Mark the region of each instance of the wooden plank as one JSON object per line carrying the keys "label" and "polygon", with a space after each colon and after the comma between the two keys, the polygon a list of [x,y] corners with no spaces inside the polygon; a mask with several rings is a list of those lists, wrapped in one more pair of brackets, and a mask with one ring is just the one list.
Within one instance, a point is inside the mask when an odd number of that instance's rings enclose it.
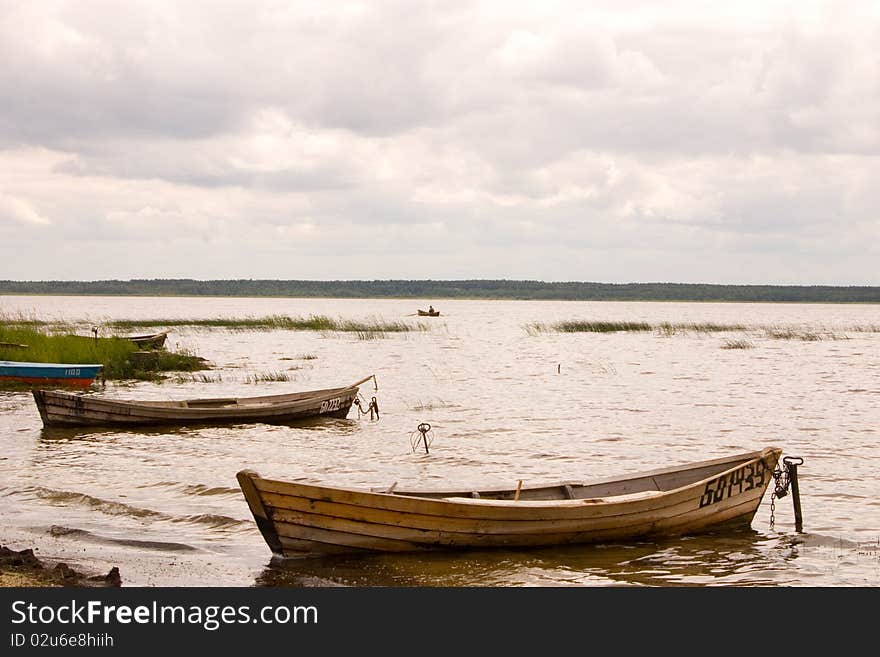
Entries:
{"label": "wooden plank", "polygon": [[272,518],[293,522],[302,512],[368,523],[410,528],[421,531],[439,531],[469,534],[526,534],[547,531],[584,531],[640,523],[644,518],[654,523],[663,518],[676,518],[692,512],[710,518],[712,514],[722,511],[727,505],[740,503],[737,498],[730,498],[719,506],[699,508],[699,498],[691,497],[675,502],[669,497],[668,504],[648,509],[638,509],[631,506],[617,508],[618,512],[586,517],[575,517],[564,519],[514,519],[496,520],[476,519],[454,515],[446,517],[392,511],[263,493],[263,503],[272,510]]}
{"label": "wooden plank", "polygon": [[[621,512],[626,505],[632,504],[635,510],[664,505],[655,498],[632,501],[613,502],[613,497],[599,503],[574,506],[552,504],[516,507],[497,507],[463,502],[457,503],[434,499],[410,497],[344,489],[338,489],[295,482],[282,482],[260,478],[254,482],[260,492],[302,497],[317,500],[372,508],[432,515],[495,519],[564,519],[574,517],[589,517],[608,513],[607,505],[611,512]],[[706,482],[701,481],[668,493],[677,502],[695,495],[699,499],[704,493]],[[772,479],[772,466],[764,465],[761,495]],[[729,494],[743,494],[737,490],[730,490]],[[775,465],[776,452],[771,452]]]}
{"label": "wooden plank", "polygon": [[313,557],[317,555],[332,555],[357,553],[364,554],[371,552],[369,549],[350,546],[341,546],[314,540],[296,539],[284,536],[279,536],[279,541],[282,549],[276,554],[280,554],[286,558],[297,559],[295,558]]}
{"label": "wooden plank", "polygon": [[[571,518],[589,518],[659,507],[666,503],[663,497],[626,502],[592,502],[580,500],[571,500],[564,506],[550,502],[543,504],[493,506],[475,502],[486,502],[483,498],[470,503],[366,493],[319,488],[297,484],[293,488],[281,487],[284,492],[275,494],[304,498],[317,501],[351,505],[367,509],[378,509],[431,516],[497,520],[563,520]],[[694,497],[699,500],[700,495],[694,487],[670,494],[670,503]],[[267,485],[266,479],[257,479],[255,485],[265,497],[279,489],[274,485]],[[280,499],[271,498],[273,503],[284,504]]]}
{"label": "wooden plank", "polygon": [[[587,487],[596,491],[593,495],[602,496],[611,493],[600,489],[605,485],[617,487],[629,482],[634,482],[633,490],[624,490],[620,492],[634,492],[645,489],[637,486],[655,478],[670,482],[679,473],[695,473],[700,470],[705,470],[705,475],[694,477],[701,479],[736,467],[746,462],[768,457],[773,463],[768,467],[773,468],[782,450],[776,447],[767,447],[762,450],[713,459],[704,460],[675,466],[639,472],[596,480],[591,482],[555,482],[536,487],[524,487],[523,496],[532,489],[545,491],[567,483],[573,487],[578,497],[583,497],[579,489]],[[460,493],[466,496],[471,490],[452,492],[410,489],[397,491],[399,495],[427,495],[444,497]],[[481,489],[481,494],[485,497],[490,497],[507,492],[512,498],[513,489],[495,488]],[[646,487],[653,488],[669,488],[654,484]],[[775,451],[776,457],[770,458]]]}
{"label": "wooden plank", "polygon": [[320,527],[311,527],[300,525],[290,525],[278,522],[275,526],[279,536],[301,540],[315,541],[343,547],[350,547],[387,552],[399,552],[416,551],[425,548],[419,544],[401,540],[387,539],[365,535],[348,533]]}
{"label": "wooden plank", "polygon": [[[392,552],[409,551],[415,549],[517,547],[530,547],[602,542],[612,540],[632,540],[658,535],[676,535],[697,531],[705,527],[700,521],[680,522],[660,528],[655,521],[648,519],[624,526],[617,525],[600,529],[562,532],[558,531],[533,534],[459,534],[448,532],[417,532],[409,529],[392,527],[303,514],[297,524],[278,522],[276,526],[280,536],[304,540],[318,540],[323,543],[329,543],[341,548],[353,547]],[[741,515],[740,508],[734,508],[725,513],[725,520]]]}

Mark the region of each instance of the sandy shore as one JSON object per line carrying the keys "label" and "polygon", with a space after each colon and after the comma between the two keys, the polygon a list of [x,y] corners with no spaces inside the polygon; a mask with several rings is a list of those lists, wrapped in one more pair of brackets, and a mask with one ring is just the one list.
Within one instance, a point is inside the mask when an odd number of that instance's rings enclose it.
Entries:
{"label": "sandy shore", "polygon": [[62,562],[50,566],[35,556],[32,549],[14,551],[0,544],[0,587],[59,587],[63,586],[86,587],[108,587],[121,586],[122,582],[118,568],[114,566],[106,575],[92,575],[74,570]]}

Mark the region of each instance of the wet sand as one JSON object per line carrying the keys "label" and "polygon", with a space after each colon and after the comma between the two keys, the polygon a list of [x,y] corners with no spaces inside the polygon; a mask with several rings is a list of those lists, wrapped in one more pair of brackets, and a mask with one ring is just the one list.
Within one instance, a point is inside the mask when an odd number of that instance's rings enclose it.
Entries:
{"label": "wet sand", "polygon": [[65,586],[82,587],[117,587],[122,585],[119,569],[115,566],[105,575],[99,575],[83,573],[70,567],[61,561],[53,565],[46,564],[35,555],[32,549],[14,551],[0,544],[0,587],[61,587]]}

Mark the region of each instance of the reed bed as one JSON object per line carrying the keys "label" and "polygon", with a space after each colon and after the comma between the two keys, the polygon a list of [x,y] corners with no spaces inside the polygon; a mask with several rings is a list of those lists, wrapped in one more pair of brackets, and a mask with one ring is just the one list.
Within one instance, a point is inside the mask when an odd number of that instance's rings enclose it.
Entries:
{"label": "reed bed", "polygon": [[799,340],[807,342],[812,342],[826,340],[845,340],[850,338],[848,336],[839,334],[829,331],[819,331],[794,328],[764,327],[763,331],[767,338],[781,340]]}
{"label": "reed bed", "polygon": [[262,317],[224,318],[183,318],[138,320],[126,319],[107,322],[105,326],[115,329],[129,330],[160,326],[171,327],[220,328],[230,330],[261,330],[265,331],[276,330],[341,332],[370,334],[381,333],[397,333],[415,331],[427,331],[431,327],[424,323],[410,323],[398,321],[386,321],[380,318],[370,318],[365,321],[332,318],[325,315],[313,315],[306,317],[297,317],[282,315],[271,315]]}
{"label": "reed bed", "polygon": [[191,374],[177,373],[170,379],[175,383],[179,384],[196,383],[222,383],[222,377],[219,373],[215,375],[211,375],[202,373]]}
{"label": "reed bed", "polygon": [[277,371],[272,372],[256,373],[255,374],[247,375],[244,382],[248,384],[253,384],[265,382],[285,382],[293,380],[293,376],[285,372]]}
{"label": "reed bed", "polygon": [[754,348],[754,344],[749,341],[744,339],[740,339],[736,340],[727,339],[721,346],[722,349],[747,349]]}
{"label": "reed bed", "polygon": [[627,331],[632,332],[646,332],[652,330],[652,326],[644,322],[621,322],[599,321],[584,321],[570,320],[549,324],[538,322],[527,324],[525,329],[531,334],[537,334],[547,332],[563,332],[568,333],[583,332],[606,333]]}
{"label": "reed bed", "polygon": [[[642,322],[588,321],[570,320],[548,324],[538,322],[526,324],[525,329],[531,336],[548,332],[573,333],[578,332],[608,333],[613,332],[648,332],[653,331],[660,335],[668,336],[691,333],[721,333],[740,332],[757,333],[772,339],[783,339],[807,341],[832,340],[842,340],[849,339],[847,335],[827,330],[812,330],[796,327],[756,325],[733,323],[728,324],[708,322],[697,323],[689,322],[674,323],[670,322],[661,322],[656,324]],[[846,328],[847,330],[864,333],[873,333],[880,332],[880,325],[861,325]]]}
{"label": "reed bed", "polygon": [[585,332],[601,333],[622,332],[649,332],[654,331],[662,334],[669,335],[686,332],[701,332],[705,333],[741,331],[748,328],[742,324],[690,323],[678,323],[662,322],[657,325],[645,322],[603,321],[591,321],[569,320],[550,324],[540,323],[531,323],[526,325],[526,329],[531,335],[546,332],[562,332],[566,333]]}
{"label": "reed bed", "polygon": [[[296,360],[305,361],[316,360],[318,357],[312,354],[300,354],[295,356],[285,356],[279,357],[279,360],[286,361],[292,361]],[[297,367],[302,367],[301,365]]]}
{"label": "reed bed", "polygon": [[0,343],[23,346],[0,346],[0,359],[23,362],[103,364],[103,379],[130,379],[153,380],[160,378],[162,372],[175,371],[196,371],[206,368],[206,361],[186,351],[178,352],[159,350],[148,352],[139,351],[138,346],[123,337],[97,338],[79,335],[50,333],[45,327],[37,328],[37,324],[22,325],[16,322],[10,323],[0,319]]}
{"label": "reed bed", "polygon": [[665,335],[674,335],[678,333],[686,333],[691,332],[702,333],[731,332],[748,330],[747,325],[737,324],[721,324],[708,322],[706,323],[678,323],[662,322],[657,327],[657,331]]}

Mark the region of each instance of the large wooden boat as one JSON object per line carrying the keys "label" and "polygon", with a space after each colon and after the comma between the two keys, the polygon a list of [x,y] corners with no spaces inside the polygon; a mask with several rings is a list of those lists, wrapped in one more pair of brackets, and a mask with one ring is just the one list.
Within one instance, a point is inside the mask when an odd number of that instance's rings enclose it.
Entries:
{"label": "large wooden boat", "polygon": [[433,317],[440,316],[440,312],[436,310],[431,309],[427,310],[418,309],[417,312],[418,316],[429,316]]}
{"label": "large wooden boat", "polygon": [[354,552],[392,552],[460,548],[528,547],[630,540],[655,536],[687,534],[740,525],[749,525],[771,480],[782,450],[774,446],[762,450],[624,476],[588,484],[571,482],[507,489],[438,491],[358,490],[263,478],[252,470],[241,470],[236,476],[256,523],[273,554],[284,558]]}
{"label": "large wooden boat", "polygon": [[373,377],[372,375],[353,384],[342,387],[276,395],[245,398],[213,398],[164,401],[122,400],[93,395],[75,394],[52,390],[33,390],[33,396],[45,426],[128,426],[249,423],[285,424],[292,421],[321,416],[344,418],[348,413],[361,384]]}
{"label": "large wooden boat", "polygon": [[4,360],[0,362],[0,381],[4,381],[33,386],[67,386],[84,388],[90,386],[96,377],[102,370],[103,364],[75,364],[9,361]]}

